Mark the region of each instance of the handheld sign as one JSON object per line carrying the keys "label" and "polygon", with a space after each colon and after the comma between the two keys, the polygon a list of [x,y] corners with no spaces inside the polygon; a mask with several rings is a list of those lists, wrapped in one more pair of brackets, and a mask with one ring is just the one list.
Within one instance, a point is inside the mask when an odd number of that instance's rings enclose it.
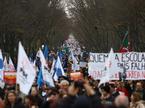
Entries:
{"label": "handheld sign", "polygon": [[74,73],[70,73],[70,76],[71,80],[76,81],[84,79],[83,78],[83,74],[80,72],[72,72]]}

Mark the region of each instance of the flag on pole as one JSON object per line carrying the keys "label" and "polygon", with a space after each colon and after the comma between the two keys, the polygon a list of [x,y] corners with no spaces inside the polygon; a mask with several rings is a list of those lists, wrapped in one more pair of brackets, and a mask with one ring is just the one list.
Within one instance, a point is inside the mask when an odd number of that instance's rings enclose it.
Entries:
{"label": "flag on pole", "polygon": [[51,68],[50,73],[53,77],[54,73],[54,69],[56,61],[57,60],[53,59],[53,62]]}
{"label": "flag on pole", "polygon": [[5,67],[8,67],[6,68],[8,69],[5,68],[4,71],[4,80],[6,84],[11,85],[15,85],[16,83],[16,71],[13,63],[10,57],[9,58],[9,62],[8,64],[6,59],[5,58],[4,63]]}
{"label": "flag on pole", "polygon": [[43,80],[44,81],[48,84],[50,85],[48,86],[54,87],[54,83],[51,75],[49,72],[49,70],[44,56],[41,50],[42,49],[39,50],[37,55],[38,55],[39,58],[40,56],[41,66],[40,67],[42,68],[40,68],[42,72],[42,73],[43,78],[42,76]]}
{"label": "flag on pole", "polygon": [[19,42],[19,46],[18,57],[17,74],[17,85],[18,83],[20,87],[20,91],[25,94],[28,95],[29,92],[31,88],[33,83],[36,76],[36,73],[32,65],[29,60],[25,51],[21,43],[22,42]]}
{"label": "flag on pole", "polygon": [[119,51],[121,53],[123,53],[131,51],[130,44],[129,40],[128,39],[129,32],[127,30],[123,39],[122,44]]}
{"label": "flag on pole", "polygon": [[80,66],[78,62],[73,53],[73,51],[71,51],[71,56],[73,64],[72,65],[72,70],[75,71],[80,70]]}
{"label": "flag on pole", "polygon": [[9,70],[14,71],[15,71],[15,68],[12,60],[10,56],[9,59]]}
{"label": "flag on pole", "polygon": [[9,69],[9,67],[6,56],[4,59],[4,71],[8,71]]}
{"label": "flag on pole", "polygon": [[4,65],[3,60],[2,51],[0,49],[0,80],[3,81],[4,77],[4,72],[3,74],[4,69]]}
{"label": "flag on pole", "polygon": [[39,88],[40,87],[43,85],[43,80],[42,69],[40,67],[38,74],[37,83]]}
{"label": "flag on pole", "polygon": [[109,82],[112,76],[121,71],[121,67],[118,67],[117,64],[118,63],[116,59],[115,60],[115,55],[112,48],[111,47],[110,53],[109,53],[107,61],[106,60],[105,64],[104,73],[105,71],[103,78],[101,78],[99,85],[100,86],[102,84],[106,84],[104,83]]}
{"label": "flag on pole", "polygon": [[46,45],[48,44],[45,44],[43,49],[43,53],[46,60],[48,60],[49,50],[48,46]]}
{"label": "flag on pole", "polygon": [[61,76],[65,76],[64,70],[63,69],[62,64],[58,55],[54,68],[54,73],[55,71],[54,76],[55,77],[53,77],[55,81],[58,81],[58,78]]}
{"label": "flag on pole", "polygon": [[38,50],[40,51],[38,51],[36,56],[40,58],[41,65],[45,66],[45,68],[48,68],[46,60],[41,49]]}

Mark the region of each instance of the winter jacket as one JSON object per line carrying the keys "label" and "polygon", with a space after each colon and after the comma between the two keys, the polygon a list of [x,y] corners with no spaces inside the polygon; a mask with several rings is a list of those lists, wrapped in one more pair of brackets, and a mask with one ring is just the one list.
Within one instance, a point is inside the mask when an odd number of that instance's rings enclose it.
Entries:
{"label": "winter jacket", "polygon": [[25,107],[21,102],[17,101],[14,105],[5,105],[5,107],[3,108],[25,108]]}

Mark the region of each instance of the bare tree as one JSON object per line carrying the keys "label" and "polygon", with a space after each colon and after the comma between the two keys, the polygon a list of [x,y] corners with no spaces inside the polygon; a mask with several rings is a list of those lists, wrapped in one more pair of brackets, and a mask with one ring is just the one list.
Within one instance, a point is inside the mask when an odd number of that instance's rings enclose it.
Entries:
{"label": "bare tree", "polygon": [[54,46],[55,47],[61,44],[64,39],[64,37],[68,35],[70,33],[68,27],[69,29],[69,22],[70,22],[65,13],[63,5],[61,3],[62,0],[12,0],[8,1],[4,0],[1,0],[0,3],[0,46],[4,51],[5,52],[9,52],[12,56],[12,54],[16,54],[17,50],[18,41],[22,41],[23,44],[28,52],[29,52],[34,49],[38,49],[42,43],[47,43],[50,47]]}

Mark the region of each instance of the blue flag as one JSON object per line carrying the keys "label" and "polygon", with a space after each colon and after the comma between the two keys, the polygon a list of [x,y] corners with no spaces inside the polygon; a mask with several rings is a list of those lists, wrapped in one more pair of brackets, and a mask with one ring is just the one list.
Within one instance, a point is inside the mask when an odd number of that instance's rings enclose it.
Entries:
{"label": "blue flag", "polygon": [[3,76],[4,78],[3,73],[4,66],[3,62],[3,58],[1,50],[0,51],[0,80],[3,80]]}
{"label": "blue flag", "polygon": [[46,45],[48,44],[45,44],[43,49],[43,53],[46,60],[48,60],[49,50],[48,46]]}
{"label": "blue flag", "polygon": [[54,76],[54,80],[57,81],[59,80],[57,79],[61,76],[65,76],[64,70],[63,69],[62,64],[58,55],[57,60],[54,67],[54,73],[55,71]]}
{"label": "blue flag", "polygon": [[43,85],[43,80],[42,69],[40,67],[38,74],[37,83],[39,88],[40,87]]}

